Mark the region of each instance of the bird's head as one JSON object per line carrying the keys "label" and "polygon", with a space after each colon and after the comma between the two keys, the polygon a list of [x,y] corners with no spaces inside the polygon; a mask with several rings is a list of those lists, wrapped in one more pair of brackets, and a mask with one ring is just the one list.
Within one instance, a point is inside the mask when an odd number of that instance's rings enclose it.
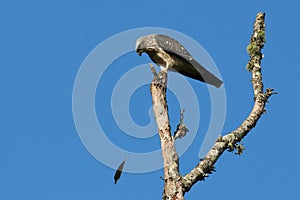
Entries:
{"label": "bird's head", "polygon": [[139,56],[141,56],[144,51],[142,48],[136,48],[136,51]]}
{"label": "bird's head", "polygon": [[143,37],[139,38],[136,42],[136,46],[135,50],[138,55],[141,56],[142,54],[145,50],[146,45],[145,44],[145,40],[144,42]]}
{"label": "bird's head", "polygon": [[153,37],[152,39],[153,35],[148,35],[146,36],[145,36],[138,38],[136,42],[136,46],[135,50],[140,57],[144,51],[145,52],[151,51],[152,48],[153,50],[153,43],[152,45],[153,41],[152,43]]}

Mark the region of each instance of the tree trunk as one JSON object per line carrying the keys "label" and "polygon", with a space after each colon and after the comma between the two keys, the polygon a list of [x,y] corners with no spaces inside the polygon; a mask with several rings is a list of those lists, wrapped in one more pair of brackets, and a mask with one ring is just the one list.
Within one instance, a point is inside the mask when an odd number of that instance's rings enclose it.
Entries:
{"label": "tree trunk", "polygon": [[168,112],[168,106],[166,101],[167,77],[167,73],[162,70],[158,73],[160,74],[155,74],[155,77],[152,83],[150,88],[152,96],[153,104],[153,109],[157,124],[158,128],[158,132],[160,137],[161,142],[162,154],[164,162],[164,183],[163,200],[183,200],[183,189],[181,181],[182,178],[179,173],[179,168],[178,155],[175,149],[174,140],[171,133]]}
{"label": "tree trunk", "polygon": [[[179,160],[174,143],[176,136],[172,137],[168,113],[168,106],[166,101],[167,79],[167,73],[163,69],[157,74],[153,66],[151,64],[151,69],[154,75],[154,78],[150,87],[153,103],[153,109],[161,142],[162,154],[164,166],[164,187],[162,199],[165,200],[184,200],[184,194],[189,191],[196,182],[204,180],[210,174],[214,171],[214,165],[225,150],[234,151],[240,155],[243,151],[244,147],[239,143],[252,129],[265,111],[265,106],[270,96],[274,94],[272,89],[267,89],[264,93],[262,79],[261,68],[260,64],[263,57],[261,51],[264,46],[265,40],[265,13],[258,13],[255,20],[253,33],[250,40],[250,43],[247,48],[250,58],[249,62],[247,64],[247,68],[252,74],[252,81],[254,97],[254,103],[253,108],[249,115],[238,128],[228,134],[219,137],[213,147],[201,161],[187,174],[184,177],[179,174]],[[181,131],[180,137],[183,137],[187,131],[186,127],[182,122],[182,115],[181,118],[180,127],[183,129],[175,131]]]}

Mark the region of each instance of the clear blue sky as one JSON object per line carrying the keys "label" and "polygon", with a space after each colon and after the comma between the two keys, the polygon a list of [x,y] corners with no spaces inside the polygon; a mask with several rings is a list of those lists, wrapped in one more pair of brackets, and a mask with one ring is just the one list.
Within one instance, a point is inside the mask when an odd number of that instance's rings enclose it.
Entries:
{"label": "clear blue sky", "polygon": [[[265,58],[262,63],[265,86],[274,88],[279,94],[271,97],[267,112],[244,141],[246,150],[241,157],[226,152],[217,163],[216,172],[203,182],[198,182],[186,196],[186,199],[276,199],[299,199],[300,137],[298,124],[300,111],[299,78],[300,69],[299,54],[300,36],[299,4],[294,1],[263,2],[258,0],[244,1],[182,1],[178,2],[152,1],[106,1],[86,0],[60,1],[13,0],[0,2],[0,38],[1,76],[0,80],[1,96],[0,173],[0,199],[59,199],[88,200],[111,199],[161,199],[163,182],[159,177],[164,175],[162,170],[146,173],[125,173],[115,187],[113,183],[113,175],[115,170],[98,161],[87,150],[81,141],[74,123],[72,109],[72,93],[76,75],[83,61],[97,45],[111,36],[130,29],[146,27],[160,27],[178,31],[192,38],[201,44],[213,59],[218,67],[226,87],[227,111],[225,123],[222,134],[228,133],[239,125],[251,110],[252,100],[251,75],[244,69],[248,58],[246,51],[256,13],[260,11],[266,12],[267,34],[267,42],[264,50]],[[108,71],[98,85],[96,96],[97,115],[109,139],[120,148],[133,152],[148,152],[159,148],[159,141],[157,135],[147,139],[131,137],[122,132],[112,118],[109,101],[102,94],[111,94],[111,89],[122,73],[126,73],[132,66],[149,62],[148,56],[139,57],[132,52],[113,63],[111,70],[116,70],[113,65],[118,66],[118,72]],[[202,140],[209,123],[209,95],[205,86],[189,79],[190,85],[199,90],[197,96],[201,102],[201,118],[195,140],[181,158],[181,171],[184,175],[199,161],[198,154]],[[140,125],[146,125],[149,121],[148,111],[151,105],[148,86],[144,86],[134,93],[130,105],[132,118]],[[173,130],[177,124],[179,108],[176,103],[176,98],[170,93],[169,101]],[[111,160],[118,165],[124,156],[119,154],[116,158],[112,155]],[[117,51],[113,47],[106,51]],[[110,151],[102,152],[110,156]]]}

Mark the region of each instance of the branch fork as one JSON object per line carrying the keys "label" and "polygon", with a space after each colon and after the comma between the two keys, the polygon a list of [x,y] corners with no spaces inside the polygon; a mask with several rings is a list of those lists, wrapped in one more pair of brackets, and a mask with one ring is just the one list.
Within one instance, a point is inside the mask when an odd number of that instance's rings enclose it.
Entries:
{"label": "branch fork", "polygon": [[266,111],[265,106],[269,98],[274,94],[273,89],[269,88],[263,91],[264,86],[262,81],[261,66],[261,61],[263,57],[261,51],[266,41],[265,36],[265,13],[258,13],[254,25],[254,29],[247,49],[250,59],[247,64],[246,68],[252,73],[252,82],[254,97],[254,104],[252,110],[247,118],[243,121],[241,125],[231,132],[223,136],[219,136],[214,145],[204,158],[200,160],[198,164],[187,174],[183,176],[179,173],[179,160],[174,143],[175,139],[184,137],[188,131],[187,127],[183,122],[183,118],[184,110],[181,109],[180,122],[173,136],[172,137],[168,113],[168,108],[166,100],[167,78],[167,73],[162,70],[157,74],[152,64],[151,66],[151,70],[155,76],[150,87],[153,104],[153,109],[156,120],[161,143],[162,153],[164,164],[164,184],[163,199],[166,200],[184,200],[184,194],[189,191],[196,182],[204,180],[210,174],[215,171],[214,165],[225,150],[233,151],[236,150],[236,154],[240,155],[245,148],[241,143],[242,139],[247,135],[256,124],[260,118]]}

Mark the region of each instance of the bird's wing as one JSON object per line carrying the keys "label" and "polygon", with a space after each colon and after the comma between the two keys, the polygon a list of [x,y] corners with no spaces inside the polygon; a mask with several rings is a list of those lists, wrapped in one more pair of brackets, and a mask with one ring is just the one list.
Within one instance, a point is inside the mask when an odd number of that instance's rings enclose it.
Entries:
{"label": "bird's wing", "polygon": [[219,87],[221,86],[223,82],[210,72],[204,68],[201,64],[197,62],[185,48],[183,45],[176,40],[168,36],[158,34],[154,36],[156,41],[164,51],[170,54],[171,56],[176,58],[179,62],[178,64],[173,66],[173,69],[178,72],[184,75],[197,80]]}
{"label": "bird's wing", "polygon": [[177,54],[177,55],[182,57],[188,60],[189,60],[193,59],[189,52],[187,51],[183,45],[176,40],[168,36],[159,34],[156,34],[154,37],[158,45],[165,51],[169,53]]}
{"label": "bird's wing", "polygon": [[206,69],[199,63],[195,60],[193,59],[189,61],[191,68],[194,68],[191,70],[187,70],[189,74],[190,75],[185,75],[192,78],[209,84],[213,85],[218,88],[223,84],[223,81],[222,81],[209,71]]}

